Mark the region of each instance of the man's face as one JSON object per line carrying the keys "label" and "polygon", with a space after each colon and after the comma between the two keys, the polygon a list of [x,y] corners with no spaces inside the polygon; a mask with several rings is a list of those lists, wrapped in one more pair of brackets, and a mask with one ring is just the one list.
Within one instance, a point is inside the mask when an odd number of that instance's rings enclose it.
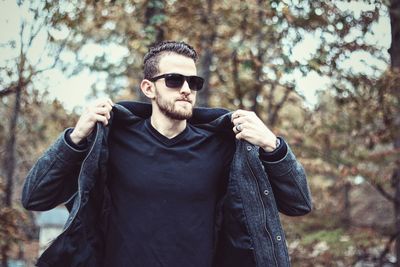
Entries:
{"label": "man's face", "polygon": [[[185,81],[181,88],[170,88],[165,85],[165,79],[160,79],[154,82],[155,88],[155,103],[163,114],[172,119],[177,120],[183,120],[188,119],[192,116],[193,108],[196,98],[196,91],[191,90],[187,82]],[[169,73],[178,73],[186,76],[197,75],[196,67],[194,61],[190,58],[173,53],[167,54],[161,57],[159,64],[159,75]]]}

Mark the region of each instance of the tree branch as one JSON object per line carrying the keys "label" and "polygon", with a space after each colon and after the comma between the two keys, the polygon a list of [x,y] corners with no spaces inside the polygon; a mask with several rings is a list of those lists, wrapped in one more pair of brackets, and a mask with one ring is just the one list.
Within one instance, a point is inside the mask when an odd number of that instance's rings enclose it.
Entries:
{"label": "tree branch", "polygon": [[[279,112],[282,108],[284,104],[287,100],[290,94],[293,90],[293,88],[287,86],[284,94],[280,101],[275,105],[274,104],[273,110],[270,114],[269,118],[269,122],[271,126],[274,126],[277,120],[278,114]],[[273,86],[275,87],[276,85],[274,84]]]}
{"label": "tree branch", "polygon": [[374,182],[376,183],[371,182],[371,184],[372,184],[374,188],[376,188],[378,192],[388,200],[391,202],[395,202],[395,200],[394,196],[393,196],[385,190],[381,184]]}
{"label": "tree branch", "polygon": [[232,75],[234,86],[235,98],[239,100],[239,108],[242,109],[243,109],[243,95],[240,87],[239,78],[238,64],[239,64],[237,56],[237,50],[234,50],[232,54]]}
{"label": "tree branch", "polygon": [[16,91],[17,85],[12,85],[7,88],[0,90],[0,97],[3,97],[10,94],[14,93]]}

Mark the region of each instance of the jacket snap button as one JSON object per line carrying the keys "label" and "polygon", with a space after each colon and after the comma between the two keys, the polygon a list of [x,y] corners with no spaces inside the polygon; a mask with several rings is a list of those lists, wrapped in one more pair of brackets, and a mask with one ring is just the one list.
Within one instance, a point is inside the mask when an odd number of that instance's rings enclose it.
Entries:
{"label": "jacket snap button", "polygon": [[269,191],[268,190],[264,190],[264,194],[267,195],[269,194]]}
{"label": "jacket snap button", "polygon": [[276,237],[277,241],[281,241],[281,236],[279,235],[277,236]]}
{"label": "jacket snap button", "polygon": [[251,146],[247,146],[247,151],[251,151],[252,147],[251,149]]}

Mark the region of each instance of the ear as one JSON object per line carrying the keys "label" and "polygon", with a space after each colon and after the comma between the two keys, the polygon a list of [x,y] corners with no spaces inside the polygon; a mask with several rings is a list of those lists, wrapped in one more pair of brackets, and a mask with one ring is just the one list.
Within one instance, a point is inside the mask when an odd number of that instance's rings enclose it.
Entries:
{"label": "ear", "polygon": [[155,95],[155,88],[154,84],[150,81],[146,79],[143,79],[140,86],[141,87],[141,91],[145,94],[144,95],[150,99],[154,99]]}

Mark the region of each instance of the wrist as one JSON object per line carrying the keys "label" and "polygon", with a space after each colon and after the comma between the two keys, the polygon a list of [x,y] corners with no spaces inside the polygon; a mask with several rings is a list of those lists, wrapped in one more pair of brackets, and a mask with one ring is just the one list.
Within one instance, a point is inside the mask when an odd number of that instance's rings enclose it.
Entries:
{"label": "wrist", "polygon": [[75,128],[70,134],[70,138],[72,142],[76,145],[77,145],[84,139],[78,135],[75,130]]}
{"label": "wrist", "polygon": [[262,146],[262,149],[267,152],[272,152],[278,148],[280,144],[280,142],[279,138],[275,137],[275,140],[271,143],[265,144],[267,145]]}

